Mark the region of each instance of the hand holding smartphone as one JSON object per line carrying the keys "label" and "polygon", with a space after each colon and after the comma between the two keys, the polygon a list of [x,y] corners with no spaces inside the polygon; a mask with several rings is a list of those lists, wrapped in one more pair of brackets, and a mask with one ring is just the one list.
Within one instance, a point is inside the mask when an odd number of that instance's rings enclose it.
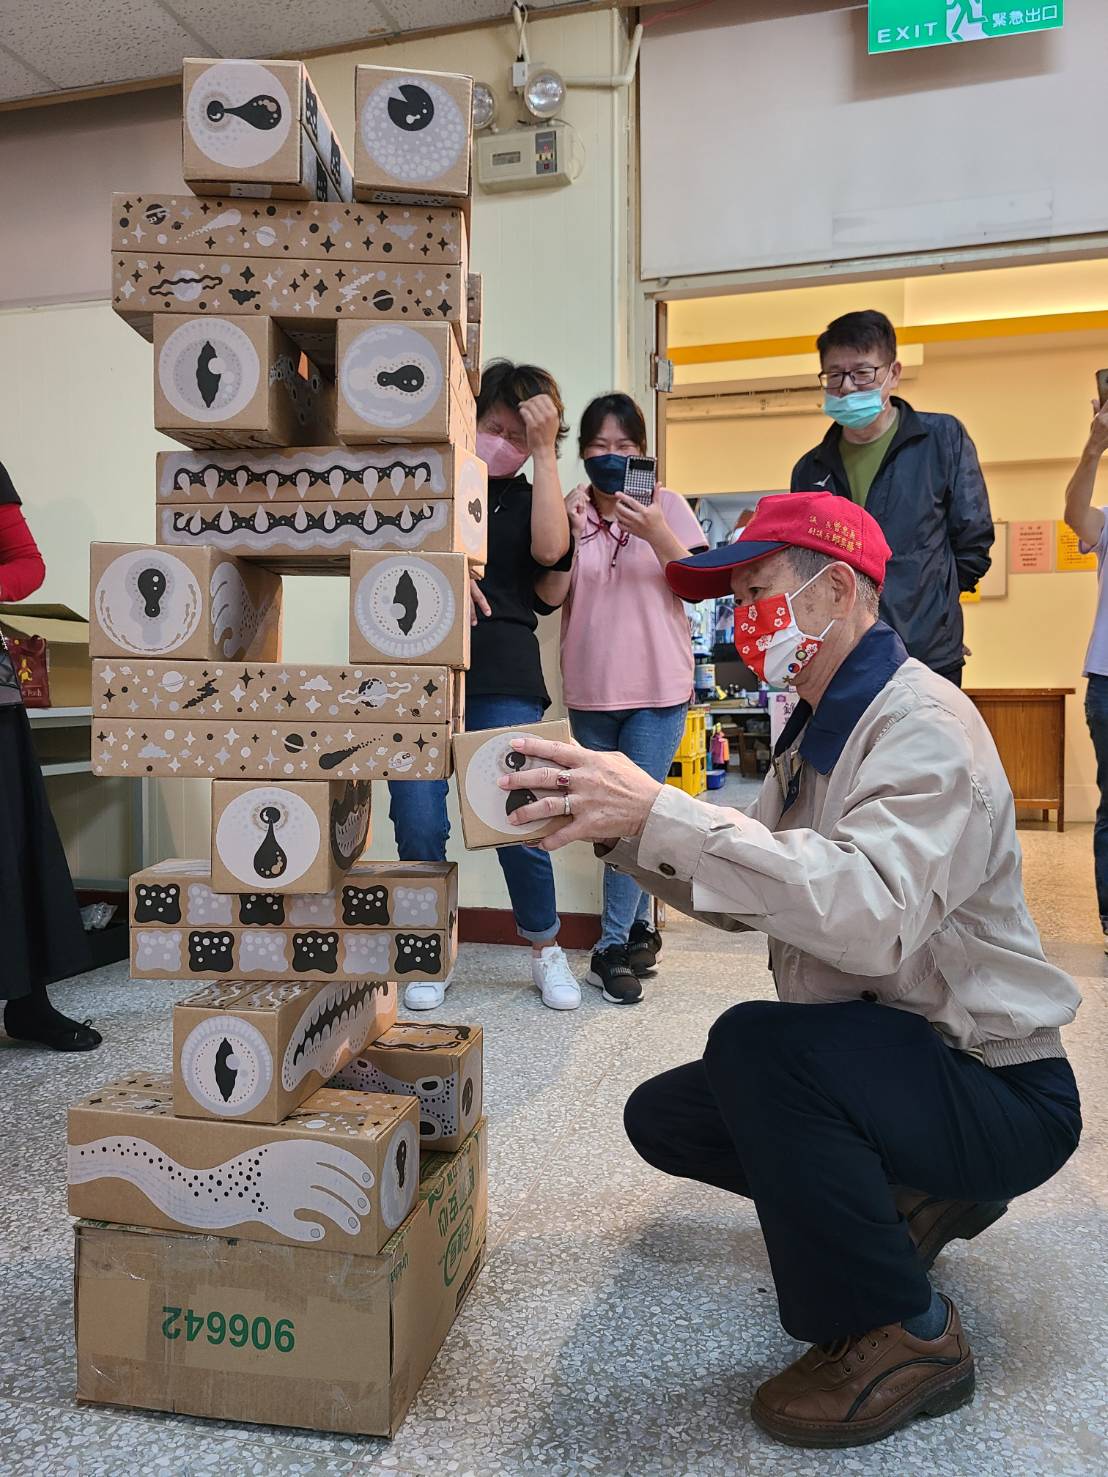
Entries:
{"label": "hand holding smartphone", "polygon": [[649,456],[628,456],[623,489],[623,495],[628,497],[644,506],[648,506],[653,502],[656,479],[656,458]]}

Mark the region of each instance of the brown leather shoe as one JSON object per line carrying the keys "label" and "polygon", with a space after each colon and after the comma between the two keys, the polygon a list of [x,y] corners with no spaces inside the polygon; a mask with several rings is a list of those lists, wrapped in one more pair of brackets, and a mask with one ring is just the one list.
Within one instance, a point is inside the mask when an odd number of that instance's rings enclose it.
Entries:
{"label": "brown leather shoe", "polygon": [[915,1338],[897,1323],[827,1346],[816,1346],[756,1391],[750,1412],[757,1426],[784,1443],[808,1447],[847,1447],[879,1441],[919,1416],[940,1416],[969,1403],[974,1393],[974,1361],[954,1305],[945,1299],[950,1312],[945,1332],[934,1341]]}
{"label": "brown leather shoe", "polygon": [[976,1202],[940,1199],[917,1191],[901,1188],[894,1196],[897,1208],[907,1221],[909,1232],[924,1268],[929,1270],[942,1249],[952,1240],[972,1240],[1004,1215],[1008,1208],[1006,1202]]}

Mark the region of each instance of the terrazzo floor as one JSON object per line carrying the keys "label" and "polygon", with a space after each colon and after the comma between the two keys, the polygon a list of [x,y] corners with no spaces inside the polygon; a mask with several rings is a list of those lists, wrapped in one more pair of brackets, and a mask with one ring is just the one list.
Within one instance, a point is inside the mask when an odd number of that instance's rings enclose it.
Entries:
{"label": "terrazzo floor", "polygon": [[1067,1477],[1108,1472],[1108,1415],[1104,1373],[1108,1351],[1108,998],[1091,879],[1089,827],[1059,835],[1047,829],[1023,830],[1028,891],[1049,954],[1080,978],[1086,1002],[1066,1040],[1084,1095],[1086,1130],[1081,1150],[1053,1183],[1019,1201],[988,1235],[943,1254],[936,1281],[959,1305],[978,1360],[978,1395],[971,1407],[939,1421],[921,1422],[877,1446],[840,1454],[807,1453],[776,1445],[750,1425],[746,1408],[753,1388],[799,1352],[777,1323],[767,1260],[752,1208],[715,1190],[667,1180],[637,1160],[621,1133],[621,1103],[641,1078],[699,1054],[711,1020],[737,999],[771,995],[761,938],[733,939],[670,915],[661,970],[636,1010],[607,1007],[592,989],[577,1013],[547,1012],[528,984],[523,950],[467,947],[441,1019],[481,1022],[485,1031],[492,1215],[488,1263],[400,1433],[392,1443],[73,1404],[70,1228],[63,1183],[66,1103],[113,1075],[169,1062],[171,1005],[188,987],[127,981],[124,965],[100,971],[55,990],[62,1009],[97,1020],[106,1044],[90,1056],[58,1057],[0,1040],[0,1096],[6,1116],[0,1231],[0,1474],[323,1474],[548,1474],[552,1477],[879,1474]]}

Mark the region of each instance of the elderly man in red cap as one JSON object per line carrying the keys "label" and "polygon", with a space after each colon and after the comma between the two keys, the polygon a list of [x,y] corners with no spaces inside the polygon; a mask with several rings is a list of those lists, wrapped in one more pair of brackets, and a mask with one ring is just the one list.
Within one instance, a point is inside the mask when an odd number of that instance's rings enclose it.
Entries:
{"label": "elderly man in red cap", "polygon": [[516,746],[550,765],[504,778],[502,785],[550,791],[516,813],[517,822],[564,813],[568,822],[543,843],[551,851],[578,839],[604,843],[603,855],[668,903],[725,929],[765,932],[779,1000],[738,1003],[714,1023],[702,1058],[644,1082],[626,1104],[625,1127],[638,1154],[663,1172],[711,1184],[753,1200],[768,1249],[783,1327],[813,1348],[755,1392],[751,1415],[763,1429],[783,1441],[806,1446],[851,1446],[881,1439],[919,1415],[943,1415],[973,1398],[974,1360],[954,1305],[932,1287],[927,1271],[949,1240],[973,1238],[1004,1213],[1007,1201],[1046,1182],[1074,1152],[1081,1132],[1079,1094],[1059,1037],[1080,1002],[1073,981],[1046,961],[1023,894],[1012,793],[988,731],[969,699],[914,658],[876,614],[889,551],[878,525],[864,509],[830,493],[765,496],[739,540],[667,566],[669,584],[686,601],[734,593],[736,644],[745,663],[774,686],[793,686],[801,700],[780,740],[759,798],[748,813],[709,805],[651,779],[624,757],[524,738]]}

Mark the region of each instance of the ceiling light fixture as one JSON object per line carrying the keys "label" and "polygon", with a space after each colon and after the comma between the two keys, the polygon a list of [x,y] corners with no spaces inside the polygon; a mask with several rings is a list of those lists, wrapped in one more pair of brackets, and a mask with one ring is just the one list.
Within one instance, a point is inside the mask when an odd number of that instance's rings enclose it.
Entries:
{"label": "ceiling light fixture", "polygon": [[495,121],[497,110],[497,99],[490,86],[483,82],[475,81],[473,87],[472,113],[474,130],[479,132],[491,127]]}

